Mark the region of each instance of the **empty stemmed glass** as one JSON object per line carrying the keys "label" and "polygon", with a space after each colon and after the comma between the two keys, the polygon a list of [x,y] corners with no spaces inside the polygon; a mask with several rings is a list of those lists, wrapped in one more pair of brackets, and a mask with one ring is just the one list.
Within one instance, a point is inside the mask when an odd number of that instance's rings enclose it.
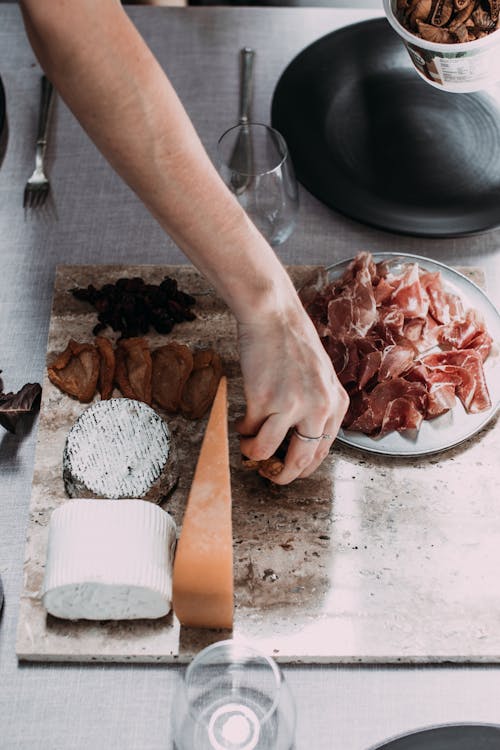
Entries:
{"label": "empty stemmed glass", "polygon": [[292,750],[295,731],[295,708],[293,698],[278,666],[272,659],[249,646],[232,640],[216,642],[200,652],[188,667],[182,687],[176,693],[172,714],[175,750]]}
{"label": "empty stemmed glass", "polygon": [[219,171],[225,183],[236,196],[248,215],[271,245],[276,246],[284,242],[291,234],[295,225],[298,208],[298,188],[287,146],[281,134],[273,128],[261,123],[243,122],[226,131],[219,140],[218,147]]}

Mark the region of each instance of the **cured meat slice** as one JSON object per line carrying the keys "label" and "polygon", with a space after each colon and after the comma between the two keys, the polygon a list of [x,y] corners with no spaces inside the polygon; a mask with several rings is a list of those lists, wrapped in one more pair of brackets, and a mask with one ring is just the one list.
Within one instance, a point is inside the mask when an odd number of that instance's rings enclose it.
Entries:
{"label": "cured meat slice", "polygon": [[455,319],[448,324],[440,328],[437,339],[439,343],[448,347],[458,349],[463,349],[468,348],[471,341],[479,334],[484,332],[484,324],[475,311],[469,309],[462,320]]}
{"label": "cured meat slice", "polygon": [[[343,423],[348,429],[361,431],[367,434],[380,434],[383,424],[385,431],[396,429],[409,429],[417,427],[416,423],[415,409],[421,413],[425,412],[427,397],[427,390],[424,384],[417,382],[410,382],[402,378],[395,378],[378,384],[369,394],[363,393],[361,399],[358,403],[358,414],[351,412],[350,417],[355,417],[349,424]],[[397,422],[401,424],[403,420],[401,416],[396,419],[390,419],[391,411],[391,403],[397,399],[405,399],[411,406],[406,409],[405,427],[390,426]],[[404,405],[400,404],[397,408],[397,413],[401,413]]]}
{"label": "cured meat slice", "polygon": [[376,321],[377,315],[375,298],[371,281],[371,273],[368,267],[363,267],[357,274],[354,280],[353,287],[353,307],[354,313],[353,317],[355,326],[355,332],[361,336],[367,333],[371,327]]}
{"label": "cured meat slice", "polygon": [[385,411],[380,430],[380,435],[393,431],[418,430],[424,417],[422,412],[410,398],[400,397],[389,402]]}
{"label": "cured meat slice", "polygon": [[429,308],[429,299],[427,294],[420,282],[419,272],[417,264],[411,264],[399,279],[399,283],[392,295],[391,300],[391,304],[397,305],[404,314],[405,318],[425,318]]}
{"label": "cured meat slice", "polygon": [[468,346],[469,349],[473,349],[479,353],[481,357],[483,362],[486,360],[491,350],[492,344],[492,337],[485,330],[475,336],[469,343]]}
{"label": "cured meat slice", "polygon": [[389,300],[393,293],[395,289],[395,282],[391,283],[384,277],[381,277],[377,285],[374,289],[374,294],[377,307]]}
{"label": "cured meat slice", "polygon": [[328,302],[328,321],[329,329],[336,334],[334,335],[341,339],[355,332],[354,315],[353,302],[351,297],[339,297]]}
{"label": "cured meat slice", "polygon": [[442,285],[442,280],[440,272],[423,272],[420,277],[420,282],[427,294],[429,301],[429,312],[437,323],[445,324],[450,321],[450,305]]}
{"label": "cured meat slice", "polygon": [[365,387],[374,376],[378,374],[382,360],[382,351],[376,350],[369,353],[362,358],[359,364],[358,373],[358,387],[361,391]]}
{"label": "cured meat slice", "polygon": [[426,320],[419,318],[409,319],[404,325],[403,328],[403,336],[408,340],[415,343],[416,347],[423,337],[423,332],[426,325]]}
{"label": "cured meat slice", "polygon": [[384,351],[382,355],[379,373],[379,381],[395,378],[409,370],[413,363],[415,351],[412,346],[390,345]]}
{"label": "cured meat slice", "polygon": [[464,350],[453,350],[446,352],[438,352],[428,355],[421,360],[429,369],[439,369],[450,375],[457,375],[461,381],[457,384],[456,392],[467,412],[477,413],[491,407],[491,402],[483,371],[481,354],[477,350],[468,349]]}
{"label": "cured meat slice", "polygon": [[380,324],[381,324],[396,338],[403,336],[404,324],[405,318],[403,310],[393,303],[390,306],[379,309],[378,320]]}
{"label": "cured meat slice", "polygon": [[464,318],[465,314],[465,309],[462,300],[456,294],[446,293],[445,295],[449,310],[450,320],[454,320],[456,319],[460,320]]}
{"label": "cured meat slice", "polygon": [[329,334],[321,339],[322,343],[331,360],[336,373],[338,375],[343,372],[347,365],[349,357],[348,347],[344,341],[336,338]]}

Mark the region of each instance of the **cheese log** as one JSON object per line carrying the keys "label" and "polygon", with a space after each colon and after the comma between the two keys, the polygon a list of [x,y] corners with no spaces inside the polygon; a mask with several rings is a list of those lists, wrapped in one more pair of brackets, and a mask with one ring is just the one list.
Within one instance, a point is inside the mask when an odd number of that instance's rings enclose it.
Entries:
{"label": "cheese log", "polygon": [[171,610],[172,567],[177,528],[170,515],[157,506],[136,499],[109,500],[75,499],[65,503],[53,511],[50,521],[45,575],[42,593],[43,606],[54,616],[66,619],[113,620],[163,617]]}
{"label": "cheese log", "polygon": [[174,611],[182,625],[209,628],[231,628],[233,620],[233,573],[231,495],[229,464],[227,413],[227,382],[224,376],[220,381],[207,426],[190,491],[174,562],[173,585],[173,605]]}
{"label": "cheese log", "polygon": [[168,426],[152,408],[141,402],[123,397],[96,402],[82,413],[68,434],[63,455],[63,478],[66,491],[69,497],[92,498],[140,498],[160,503],[176,484],[178,477],[176,452]]}

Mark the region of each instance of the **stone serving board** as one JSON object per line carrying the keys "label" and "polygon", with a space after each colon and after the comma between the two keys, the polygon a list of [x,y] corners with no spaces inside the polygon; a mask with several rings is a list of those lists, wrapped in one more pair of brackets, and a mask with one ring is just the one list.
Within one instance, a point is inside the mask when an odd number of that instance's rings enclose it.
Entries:
{"label": "stone serving board", "polygon": [[[147,281],[158,284],[165,275],[175,276],[181,288],[197,297],[197,320],[177,325],[169,336],[147,335],[152,348],[172,340],[215,348],[222,355],[229,382],[231,474],[232,478],[235,594],[234,637],[246,639],[281,662],[372,663],[500,662],[500,565],[499,430],[495,420],[465,444],[436,456],[408,459],[369,455],[338,444],[314,476],[280,489],[241,467],[238,440],[232,425],[245,409],[237,356],[234,319],[197,271],[187,266],[62,266],[57,269],[47,355],[48,362],[66,346],[69,338],[91,342],[96,316],[88,304],[75,300],[68,290],[91,283],[98,286],[123,276],[141,276]],[[66,500],[62,479],[62,454],[67,432],[86,407],[60,392],[45,377],[44,381],[27,536],[23,593],[21,597],[16,651],[19,659],[42,661],[110,661],[161,662],[188,661],[203,647],[231,633],[182,628],[173,614],[155,621],[104,622],[66,621],[47,616],[40,599],[45,563],[48,526],[52,510]],[[194,422],[164,415],[176,439],[182,471],[178,487],[162,507],[170,512],[180,529],[186,500],[207,419]],[[302,266],[288,269],[298,287],[314,268]]]}

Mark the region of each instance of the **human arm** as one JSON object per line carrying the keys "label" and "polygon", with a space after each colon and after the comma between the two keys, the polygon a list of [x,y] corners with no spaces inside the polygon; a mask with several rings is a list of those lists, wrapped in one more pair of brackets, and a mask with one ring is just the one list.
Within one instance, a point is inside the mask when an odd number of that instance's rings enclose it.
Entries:
{"label": "human arm", "polygon": [[[117,0],[51,0],[50,4],[33,0],[22,0],[21,4],[30,41],[49,78],[99,149],[198,269],[208,278],[236,316],[248,412],[239,429],[257,437],[243,440],[242,447],[251,458],[262,458],[276,449],[288,427],[296,424],[306,434],[316,434],[315,429],[336,434],[346,402],[330,363],[282,265],[217,174],[171,84]],[[328,446],[326,440],[320,444],[294,444],[279,482],[285,482],[312,468]],[[274,356],[279,347],[282,351],[280,362]]]}

